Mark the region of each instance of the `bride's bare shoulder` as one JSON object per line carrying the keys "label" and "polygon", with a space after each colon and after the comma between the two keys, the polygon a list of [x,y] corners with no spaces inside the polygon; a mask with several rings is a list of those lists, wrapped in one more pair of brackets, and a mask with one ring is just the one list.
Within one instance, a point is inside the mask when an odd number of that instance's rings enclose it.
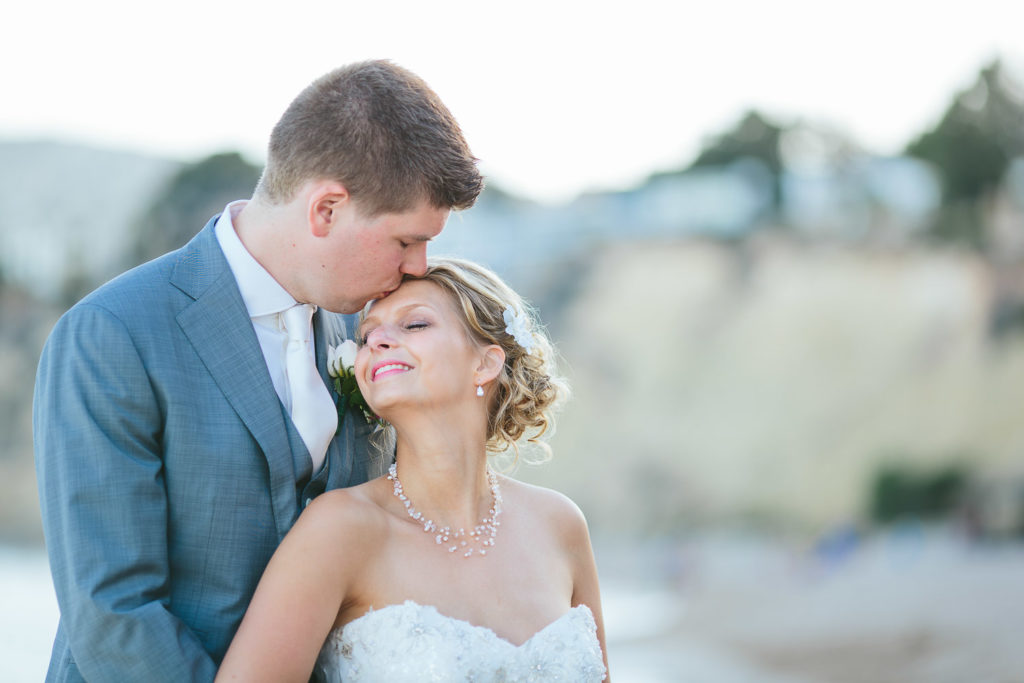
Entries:
{"label": "bride's bare shoulder", "polygon": [[557,491],[513,480],[509,478],[502,489],[508,510],[516,509],[512,505],[521,507],[529,517],[528,521],[533,529],[534,539],[538,542],[547,541],[568,561],[571,574],[574,599],[592,605],[597,603],[594,559],[589,530],[585,517],[579,506],[567,496]]}
{"label": "bride's bare shoulder", "polygon": [[502,483],[503,494],[507,501],[509,496],[513,496],[517,505],[529,510],[541,517],[543,521],[566,533],[573,534],[587,533],[587,524],[583,513],[577,504],[566,495],[555,490],[531,484],[503,476]]}
{"label": "bride's bare shoulder", "polygon": [[325,492],[310,502],[303,511],[294,527],[293,532],[321,540],[329,540],[333,543],[345,543],[341,546],[351,552],[356,544],[380,536],[387,524],[387,516],[379,501],[379,482],[374,480],[358,486]]}

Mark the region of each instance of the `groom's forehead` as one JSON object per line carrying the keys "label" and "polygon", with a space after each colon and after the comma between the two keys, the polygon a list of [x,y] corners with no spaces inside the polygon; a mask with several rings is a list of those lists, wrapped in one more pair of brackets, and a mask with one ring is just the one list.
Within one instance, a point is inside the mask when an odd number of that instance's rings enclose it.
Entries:
{"label": "groom's forehead", "polygon": [[371,227],[392,235],[399,236],[408,241],[429,242],[442,232],[450,215],[450,209],[435,207],[425,202],[421,202],[409,210],[397,213],[385,213],[370,219]]}

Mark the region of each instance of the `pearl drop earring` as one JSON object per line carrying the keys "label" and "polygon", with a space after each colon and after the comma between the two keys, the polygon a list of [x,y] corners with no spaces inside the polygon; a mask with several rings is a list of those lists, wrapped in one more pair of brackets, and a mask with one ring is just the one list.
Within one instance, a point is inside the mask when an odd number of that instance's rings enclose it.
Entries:
{"label": "pearl drop earring", "polygon": [[477,385],[476,392],[476,396],[481,397],[485,396],[484,395],[484,391],[481,385]]}

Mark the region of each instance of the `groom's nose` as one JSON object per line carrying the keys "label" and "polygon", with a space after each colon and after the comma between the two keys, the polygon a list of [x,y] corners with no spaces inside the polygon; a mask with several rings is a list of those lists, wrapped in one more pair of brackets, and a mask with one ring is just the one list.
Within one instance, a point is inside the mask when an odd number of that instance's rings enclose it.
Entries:
{"label": "groom's nose", "polygon": [[427,247],[427,242],[420,242],[408,246],[403,257],[402,265],[400,267],[400,272],[417,277],[422,277],[426,272],[427,267],[426,263]]}

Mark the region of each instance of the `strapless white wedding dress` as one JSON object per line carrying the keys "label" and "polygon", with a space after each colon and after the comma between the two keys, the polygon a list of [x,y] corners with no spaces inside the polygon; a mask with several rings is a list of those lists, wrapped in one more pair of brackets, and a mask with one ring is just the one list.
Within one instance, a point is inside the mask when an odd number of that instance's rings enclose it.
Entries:
{"label": "strapless white wedding dress", "polygon": [[492,630],[440,614],[434,607],[407,602],[370,611],[329,634],[317,662],[318,671],[328,683],[356,681],[389,683],[439,681],[511,682],[548,681],[595,682],[605,679],[605,670],[593,615],[586,605],[578,605],[518,646],[497,636]]}

